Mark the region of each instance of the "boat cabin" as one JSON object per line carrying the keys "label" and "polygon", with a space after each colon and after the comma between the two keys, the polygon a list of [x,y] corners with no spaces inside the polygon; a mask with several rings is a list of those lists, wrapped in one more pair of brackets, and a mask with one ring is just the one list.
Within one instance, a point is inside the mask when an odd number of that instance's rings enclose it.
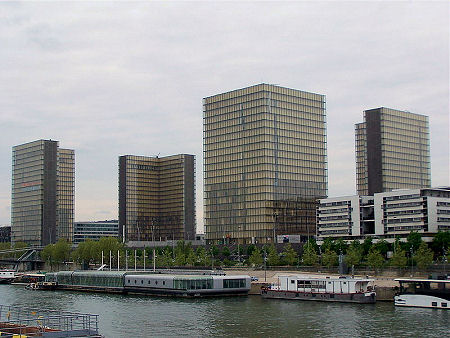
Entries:
{"label": "boat cabin", "polygon": [[394,279],[400,283],[400,290],[399,294],[408,294],[425,295],[438,297],[450,301],[450,280],[445,280],[419,279]]}
{"label": "boat cabin", "polygon": [[373,292],[373,279],[345,278],[335,278],[331,277],[321,278],[314,278],[302,276],[278,276],[278,290],[302,292],[321,293],[346,294]]}

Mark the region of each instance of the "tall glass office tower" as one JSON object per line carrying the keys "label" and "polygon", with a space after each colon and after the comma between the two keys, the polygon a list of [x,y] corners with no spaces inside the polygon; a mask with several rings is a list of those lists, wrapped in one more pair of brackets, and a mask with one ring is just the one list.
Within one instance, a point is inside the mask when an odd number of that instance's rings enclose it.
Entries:
{"label": "tall glass office tower", "polygon": [[376,193],[390,191],[396,189],[405,189],[426,188],[431,186],[429,136],[429,124],[427,116],[412,113],[388,108],[382,107],[364,111],[364,122],[355,125],[356,168],[357,182],[357,190],[359,195],[372,195]]}
{"label": "tall glass office tower", "polygon": [[11,211],[12,243],[22,241],[32,245],[45,245],[56,242],[59,238],[63,238],[71,242],[73,235],[74,190],[74,173],[75,167],[74,150],[64,149],[59,148],[58,142],[51,140],[39,140],[13,147],[12,154],[12,207]]}
{"label": "tall glass office tower", "polygon": [[277,235],[301,235],[302,239],[315,234],[315,217],[316,199],[327,196],[327,168],[325,96],[268,84],[259,84],[250,87],[236,90],[204,98],[203,103],[204,119],[204,212],[206,240],[210,242],[232,242],[249,243],[254,242],[265,243],[274,241]]}
{"label": "tall glass office tower", "polygon": [[153,157],[126,155],[119,157],[119,235],[126,241],[179,240],[195,240],[195,155],[181,154],[164,157]]}

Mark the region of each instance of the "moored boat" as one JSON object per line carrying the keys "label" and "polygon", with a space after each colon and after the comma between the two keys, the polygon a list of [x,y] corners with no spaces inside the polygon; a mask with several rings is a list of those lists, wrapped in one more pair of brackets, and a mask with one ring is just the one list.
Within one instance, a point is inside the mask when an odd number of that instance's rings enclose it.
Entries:
{"label": "moored boat", "polygon": [[366,303],[376,303],[376,293],[374,292],[373,281],[372,279],[345,277],[330,277],[320,278],[298,275],[291,275],[289,276],[278,276],[278,283],[266,288],[261,288],[261,294],[263,298],[276,298],[281,299],[304,300],[326,301],[333,302]]}
{"label": "moored boat", "polygon": [[0,269],[0,284],[8,284],[15,280],[15,270],[6,270],[2,269],[1,271]]}
{"label": "moored boat", "polygon": [[394,303],[396,306],[411,307],[420,307],[442,309],[450,309],[450,280],[430,279],[411,279],[394,279],[400,283],[400,291],[394,298]]}

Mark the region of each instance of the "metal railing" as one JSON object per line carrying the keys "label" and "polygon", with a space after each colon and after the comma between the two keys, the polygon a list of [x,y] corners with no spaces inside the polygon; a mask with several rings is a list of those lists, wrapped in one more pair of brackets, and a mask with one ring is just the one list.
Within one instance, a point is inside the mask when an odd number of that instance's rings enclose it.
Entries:
{"label": "metal railing", "polygon": [[0,333],[18,334],[24,337],[83,337],[100,337],[98,330],[98,315],[63,311],[35,309],[24,306],[8,305],[0,305]]}

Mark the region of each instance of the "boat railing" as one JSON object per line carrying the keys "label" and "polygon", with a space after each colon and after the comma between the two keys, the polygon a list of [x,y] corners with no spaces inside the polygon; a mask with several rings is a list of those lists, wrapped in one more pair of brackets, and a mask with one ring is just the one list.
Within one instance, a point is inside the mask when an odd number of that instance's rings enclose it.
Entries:
{"label": "boat railing", "polygon": [[4,333],[14,335],[52,337],[100,337],[98,327],[98,315],[63,311],[35,309],[24,306],[8,305],[0,305],[0,333]]}

